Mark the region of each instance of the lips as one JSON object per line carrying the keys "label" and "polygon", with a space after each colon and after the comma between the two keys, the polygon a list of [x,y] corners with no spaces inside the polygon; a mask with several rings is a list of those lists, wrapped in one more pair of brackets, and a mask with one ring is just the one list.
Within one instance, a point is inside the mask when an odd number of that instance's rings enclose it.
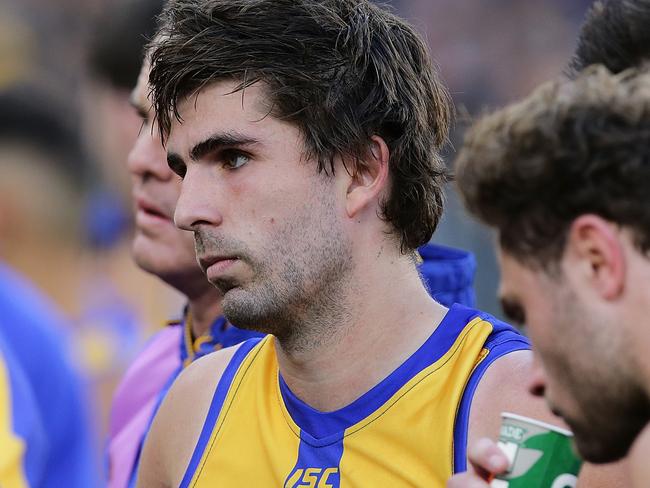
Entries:
{"label": "lips", "polygon": [[161,219],[172,221],[171,216],[166,213],[161,207],[152,202],[148,199],[140,196],[136,196],[135,199],[136,211],[141,212],[151,217],[155,217]]}
{"label": "lips", "polygon": [[211,281],[217,278],[239,260],[238,256],[228,255],[220,255],[218,256],[202,256],[198,257],[198,261],[202,270],[210,282]]}
{"label": "lips", "polygon": [[233,261],[237,259],[237,257],[232,255],[220,255],[218,256],[202,256],[198,257],[198,261],[202,270],[205,271],[212,266],[221,262],[228,261]]}

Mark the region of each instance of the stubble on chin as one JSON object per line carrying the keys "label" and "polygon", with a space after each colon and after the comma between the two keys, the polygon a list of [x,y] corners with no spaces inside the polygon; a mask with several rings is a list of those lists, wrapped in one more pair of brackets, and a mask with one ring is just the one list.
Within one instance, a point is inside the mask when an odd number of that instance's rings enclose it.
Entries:
{"label": "stubble on chin", "polygon": [[[305,353],[321,347],[324,343],[335,342],[340,335],[338,331],[351,321],[349,315],[349,306],[341,291],[350,289],[349,276],[344,270],[349,270],[351,265],[346,253],[340,252],[338,265],[321,271],[318,278],[297,273],[297,267],[290,266],[281,273],[279,279],[264,282],[263,286],[258,284],[231,288],[224,297],[222,304],[225,316],[237,327],[274,335],[287,353]],[[319,283],[314,287],[305,285],[306,281],[310,283]]]}
{"label": "stubble on chin", "polygon": [[247,330],[253,330],[258,332],[277,335],[281,333],[278,327],[278,319],[274,316],[276,312],[266,305],[267,301],[260,297],[254,292],[237,286],[230,282],[223,282],[219,285],[227,289],[222,302],[223,312],[229,322],[239,328]]}
{"label": "stubble on chin", "polygon": [[353,266],[351,244],[343,231],[328,181],[320,181],[314,187],[311,196],[289,219],[285,219],[263,238],[257,240],[254,254],[244,246],[228,248],[228,244],[239,244],[199,234],[197,238],[197,249],[212,249],[222,245],[224,249],[241,249],[245,252],[241,256],[246,266],[245,281],[215,280],[213,284],[225,293],[222,304],[225,316],[237,327],[272,334],[277,337],[283,346],[309,348],[325,338],[332,337],[335,327],[347,322],[345,295],[349,293]]}
{"label": "stubble on chin", "polygon": [[226,278],[218,278],[210,281],[210,283],[220,292],[222,296],[225,296],[227,292],[233,289],[237,286],[235,280]]}
{"label": "stubble on chin", "polygon": [[565,419],[575,436],[576,445],[581,456],[587,461],[598,463],[604,463],[613,462],[625,457],[634,440],[646,425],[650,417],[650,402],[640,389],[629,389],[624,385],[616,385],[610,384],[610,391],[606,392],[601,391],[601,396],[594,395],[584,400],[581,417],[572,419]]}

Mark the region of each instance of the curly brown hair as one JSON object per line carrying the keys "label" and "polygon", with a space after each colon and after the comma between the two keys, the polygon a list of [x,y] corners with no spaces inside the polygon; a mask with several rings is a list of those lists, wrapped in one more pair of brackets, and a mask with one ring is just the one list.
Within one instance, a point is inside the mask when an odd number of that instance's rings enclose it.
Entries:
{"label": "curly brown hair", "polygon": [[390,223],[404,253],[428,242],[438,223],[443,207],[443,187],[449,175],[438,152],[447,138],[452,110],[450,98],[433,65],[424,42],[412,27],[391,13],[365,0],[171,0],[164,11],[158,40],[152,45],[152,67],[150,80],[156,117],[164,141],[169,134],[173,117],[179,118],[177,104],[212,82],[227,79],[239,81],[238,90],[260,81],[266,89],[273,115],[295,124],[304,136],[306,157],[317,160],[319,171],[333,172],[335,157],[350,161],[348,171],[356,172],[367,153],[372,135],[382,136],[390,149],[391,190],[381,207],[381,218]]}
{"label": "curly brown hair", "polygon": [[650,206],[647,201],[650,181],[650,74],[646,71],[630,70],[615,76],[602,67],[592,67],[571,82],[555,81],[542,86],[525,100],[483,118],[469,132],[456,161],[458,187],[469,210],[481,220],[497,229],[502,249],[532,267],[552,268],[561,258],[570,224],[579,216],[590,212],[633,231],[636,246],[643,252],[650,250]]}

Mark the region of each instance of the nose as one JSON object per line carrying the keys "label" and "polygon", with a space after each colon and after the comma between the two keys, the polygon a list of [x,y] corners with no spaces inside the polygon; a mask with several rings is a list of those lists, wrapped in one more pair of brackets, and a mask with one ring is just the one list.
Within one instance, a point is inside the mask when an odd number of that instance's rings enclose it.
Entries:
{"label": "nose", "polygon": [[219,208],[218,195],[221,194],[211,172],[199,165],[189,164],[181,184],[181,189],[174,216],[175,225],[183,230],[195,231],[202,226],[218,226],[222,224],[223,218]]}
{"label": "nose", "polygon": [[544,396],[546,387],[546,381],[544,369],[537,356],[535,354],[532,366],[531,371],[528,387],[529,390],[533,395],[541,397]]}
{"label": "nose", "polygon": [[128,156],[127,163],[128,169],[132,176],[138,179],[147,179],[151,177],[161,180],[166,181],[174,176],[173,172],[169,169],[166,159],[166,154],[159,137],[156,132],[149,126],[145,124],[142,128],[135,143]]}

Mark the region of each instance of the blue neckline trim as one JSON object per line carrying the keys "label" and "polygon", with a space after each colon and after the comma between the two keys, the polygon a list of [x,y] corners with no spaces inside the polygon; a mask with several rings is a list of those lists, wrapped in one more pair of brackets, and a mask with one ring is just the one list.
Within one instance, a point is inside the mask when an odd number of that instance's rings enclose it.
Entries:
{"label": "blue neckline trim", "polygon": [[333,412],[321,412],[309,406],[292,393],[281,375],[279,379],[280,390],[286,407],[293,420],[302,430],[301,437],[310,444],[323,446],[336,442],[341,436],[343,431],[369,416],[390,399],[396,392],[421,371],[441,358],[450,348],[456,340],[459,334],[472,319],[480,315],[478,311],[454,303],[437,328],[419,349],[385,379],[349,405]]}

